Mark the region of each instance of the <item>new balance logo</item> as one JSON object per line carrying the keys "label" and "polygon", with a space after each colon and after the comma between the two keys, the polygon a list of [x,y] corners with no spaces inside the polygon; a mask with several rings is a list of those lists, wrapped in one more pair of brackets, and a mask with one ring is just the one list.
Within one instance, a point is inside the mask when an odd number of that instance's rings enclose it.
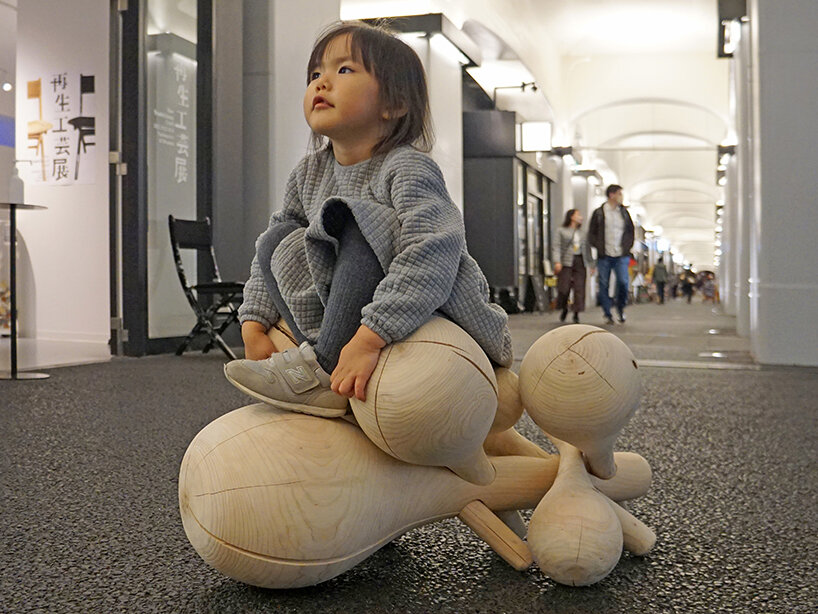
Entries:
{"label": "new balance logo", "polygon": [[290,378],[292,380],[296,382],[308,382],[312,380],[312,379],[302,365],[297,367],[284,369]]}

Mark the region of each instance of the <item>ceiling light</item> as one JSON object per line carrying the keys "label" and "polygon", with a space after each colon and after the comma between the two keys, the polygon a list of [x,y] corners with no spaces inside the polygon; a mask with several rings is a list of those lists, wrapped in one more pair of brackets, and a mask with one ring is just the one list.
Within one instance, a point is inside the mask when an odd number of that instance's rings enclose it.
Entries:
{"label": "ceiling light", "polygon": [[7,92],[11,91],[13,88],[13,84],[7,81],[4,81],[1,86],[3,91]]}

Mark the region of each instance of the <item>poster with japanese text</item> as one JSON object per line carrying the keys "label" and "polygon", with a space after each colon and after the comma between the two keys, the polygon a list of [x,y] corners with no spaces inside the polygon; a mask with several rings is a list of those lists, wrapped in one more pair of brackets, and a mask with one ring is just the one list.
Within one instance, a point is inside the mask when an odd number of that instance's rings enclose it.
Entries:
{"label": "poster with japanese text", "polygon": [[26,135],[26,147],[23,162],[18,164],[26,182],[52,185],[95,184],[95,162],[96,143],[95,76],[89,73],[65,70],[39,75],[28,75],[23,84],[26,94],[23,113],[19,114],[25,123]]}

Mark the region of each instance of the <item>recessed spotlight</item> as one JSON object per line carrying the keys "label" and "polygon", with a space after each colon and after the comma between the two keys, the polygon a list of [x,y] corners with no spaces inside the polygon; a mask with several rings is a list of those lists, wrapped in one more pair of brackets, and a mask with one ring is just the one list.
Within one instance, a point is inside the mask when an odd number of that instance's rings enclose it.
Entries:
{"label": "recessed spotlight", "polygon": [[3,82],[1,87],[3,91],[8,92],[12,90],[13,86],[11,82],[5,81],[7,82]]}

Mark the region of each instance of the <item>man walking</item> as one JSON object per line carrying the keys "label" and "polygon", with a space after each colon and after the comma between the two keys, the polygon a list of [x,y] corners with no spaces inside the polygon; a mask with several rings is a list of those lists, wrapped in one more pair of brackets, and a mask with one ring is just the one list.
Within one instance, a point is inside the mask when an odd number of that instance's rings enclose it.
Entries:
{"label": "man walking", "polygon": [[634,224],[623,202],[623,189],[620,185],[612,184],[607,187],[606,192],[607,200],[593,212],[588,231],[588,240],[591,246],[597,249],[598,290],[606,324],[613,324],[609,286],[611,269],[614,273],[616,286],[615,303],[619,322],[625,323],[624,311],[628,295],[628,268],[631,250],[634,240]]}

